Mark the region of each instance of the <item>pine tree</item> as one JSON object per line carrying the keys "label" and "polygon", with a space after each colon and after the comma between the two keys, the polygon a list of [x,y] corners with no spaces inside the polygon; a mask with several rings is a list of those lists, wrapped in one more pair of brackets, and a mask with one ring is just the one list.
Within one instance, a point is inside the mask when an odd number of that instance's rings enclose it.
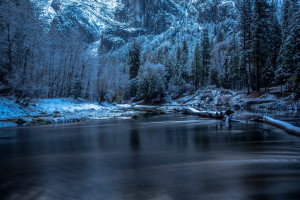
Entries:
{"label": "pine tree", "polygon": [[278,67],[276,71],[276,82],[281,85],[285,83],[290,75],[290,73],[289,69],[284,69],[287,68],[287,65],[285,65],[286,59],[288,59],[286,53],[286,48],[288,48],[286,45],[288,32],[289,14],[290,2],[291,4],[290,0],[286,0],[288,1],[284,1],[282,9],[281,24],[282,22],[282,43],[280,49],[279,56],[277,61],[278,63]]}
{"label": "pine tree", "polygon": [[278,61],[279,66],[276,72],[276,78],[277,82],[281,84],[286,83],[288,90],[293,90],[299,93],[299,80],[300,75],[299,70],[300,66],[300,51],[299,53],[300,45],[300,19],[299,21],[300,16],[299,5],[296,0],[291,1],[289,0],[284,2],[283,9],[282,24],[283,34],[283,38],[282,43],[279,54]]}
{"label": "pine tree", "polygon": [[173,77],[174,75],[174,67],[175,69],[174,65],[173,56],[171,56],[169,55],[166,61],[165,66],[165,77],[168,84]]}
{"label": "pine tree", "polygon": [[277,67],[277,62],[279,54],[279,52],[282,40],[281,28],[278,20],[277,15],[276,9],[275,2],[273,1],[270,7],[270,17],[269,15],[270,21],[270,27],[269,31],[270,43],[271,44],[270,47],[269,56],[271,64],[276,71]]}
{"label": "pine tree", "polygon": [[188,65],[189,53],[188,46],[186,41],[184,38],[182,46],[181,50],[182,48],[181,57],[181,63],[180,61],[181,65],[180,70],[181,70],[182,78],[187,82],[188,82],[187,63]]}
{"label": "pine tree", "polygon": [[270,89],[269,88],[274,81],[275,73],[275,68],[273,64],[272,59],[273,58],[269,57],[266,62],[265,67],[264,67],[262,72],[264,79],[264,83],[266,87],[266,89]]}
{"label": "pine tree", "polygon": [[201,56],[202,60],[201,65],[202,66],[201,71],[201,85],[204,86],[205,86],[206,82],[207,82],[209,73],[210,59],[210,47],[209,34],[207,29],[204,29],[202,33],[201,50]]}
{"label": "pine tree", "polygon": [[164,62],[163,57],[164,57],[162,48],[159,48],[157,52],[157,60],[156,58],[157,63],[163,63]]}
{"label": "pine tree", "polygon": [[287,38],[287,42],[289,49],[288,48],[289,61],[288,65],[291,66],[294,71],[292,75],[292,90],[298,94],[300,94],[300,50],[299,52],[300,46],[300,10],[299,1],[295,0],[292,0],[292,2],[290,10],[291,15],[289,27],[289,34]]}
{"label": "pine tree", "polygon": [[219,30],[217,33],[217,43],[225,41],[224,40],[224,34],[223,30]]}
{"label": "pine tree", "polygon": [[183,62],[182,55],[182,51],[180,47],[181,46],[178,46],[176,52],[176,63],[175,68],[173,72],[173,82],[175,86],[182,86],[184,83]]}
{"label": "pine tree", "polygon": [[192,65],[191,75],[192,83],[195,89],[197,90],[200,84],[201,72],[201,56],[200,47],[198,43],[196,43],[196,46],[195,46],[193,58]]}
{"label": "pine tree", "polygon": [[237,51],[238,46],[236,37],[235,33],[233,33],[233,37],[231,41],[230,42],[228,54],[228,58],[229,75],[231,88],[238,89],[239,86],[240,88],[241,74],[242,74],[240,69],[239,64],[238,49]]}
{"label": "pine tree", "polygon": [[152,73],[154,74],[149,74],[141,79],[140,80],[139,86],[138,90],[137,95],[138,98],[144,100],[146,104],[147,103],[155,104],[163,102],[166,94],[166,89],[165,84],[161,77],[156,73]]}
{"label": "pine tree", "polygon": [[254,3],[254,12],[253,29],[252,48],[255,70],[255,87],[256,91],[260,91],[261,73],[261,67],[265,65],[268,56],[269,48],[268,33],[269,23],[268,25],[269,14],[268,16],[269,10],[268,3],[264,0],[255,0]]}
{"label": "pine tree", "polygon": [[249,93],[252,87],[252,81],[251,76],[252,78],[251,65],[251,54],[252,26],[252,0],[242,0],[241,5],[239,8],[240,10],[239,23],[239,27],[241,31],[241,40],[242,48],[241,55],[243,72],[243,76],[245,80],[247,87]]}
{"label": "pine tree", "polygon": [[140,48],[138,44],[134,41],[132,48],[129,52],[129,62],[130,72],[129,70],[130,79],[132,79],[136,78],[139,72],[140,64]]}

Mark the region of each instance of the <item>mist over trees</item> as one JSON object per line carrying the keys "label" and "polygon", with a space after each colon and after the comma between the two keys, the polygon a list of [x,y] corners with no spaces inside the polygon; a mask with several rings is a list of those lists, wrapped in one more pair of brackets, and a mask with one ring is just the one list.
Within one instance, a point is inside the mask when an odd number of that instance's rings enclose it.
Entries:
{"label": "mist over trees", "polygon": [[223,88],[237,90],[258,91],[262,88],[268,89],[273,86],[281,86],[284,91],[300,94],[300,38],[300,15],[299,2],[295,0],[280,1],[260,0],[236,0],[237,13],[233,16],[226,18],[226,10],[218,9],[223,1],[212,1],[211,13],[199,13],[198,17],[188,17],[177,21],[165,31],[158,35],[141,35],[131,38],[123,45],[104,52],[86,39],[84,32],[77,28],[62,31],[54,27],[46,31],[38,16],[39,10],[31,1],[21,0],[2,0],[0,4],[0,90],[1,96],[14,96],[17,102],[27,105],[33,98],[81,98],[99,101],[120,102],[134,99],[143,101],[150,104],[161,103],[168,97],[176,97],[185,92],[212,87]]}

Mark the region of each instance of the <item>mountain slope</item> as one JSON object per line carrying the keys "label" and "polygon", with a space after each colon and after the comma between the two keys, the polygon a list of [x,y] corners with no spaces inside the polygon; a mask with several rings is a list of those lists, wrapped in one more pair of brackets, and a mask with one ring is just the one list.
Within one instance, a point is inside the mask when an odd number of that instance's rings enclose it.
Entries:
{"label": "mountain slope", "polygon": [[101,51],[107,52],[113,47],[117,47],[124,44],[130,38],[142,35],[158,35],[169,29],[172,26],[188,22],[196,25],[206,23],[221,23],[229,19],[236,19],[236,6],[233,0],[216,0],[218,1],[204,0],[88,0],[84,1],[74,0],[46,0],[44,1],[32,0],[38,9],[39,15],[44,25],[46,30],[59,30],[63,33],[74,30],[78,30],[89,44],[101,39]]}

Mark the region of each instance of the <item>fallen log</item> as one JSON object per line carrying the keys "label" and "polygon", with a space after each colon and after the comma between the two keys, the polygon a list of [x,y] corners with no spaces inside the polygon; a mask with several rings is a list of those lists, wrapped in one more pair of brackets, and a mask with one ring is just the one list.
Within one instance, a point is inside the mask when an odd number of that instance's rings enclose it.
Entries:
{"label": "fallen log", "polygon": [[240,120],[237,120],[230,118],[230,116],[225,115],[226,122],[240,122]]}
{"label": "fallen log", "polygon": [[200,111],[193,108],[185,108],[184,110],[183,108],[183,113],[186,114],[196,115],[201,117],[210,118],[221,119],[221,120],[225,118],[225,112],[219,111],[221,112],[215,111]]}
{"label": "fallen log", "polygon": [[259,117],[254,119],[253,121],[264,122],[275,126],[282,129],[291,134],[295,135],[300,136],[300,127],[297,127],[289,123],[274,119],[270,117],[266,116],[262,117]]}

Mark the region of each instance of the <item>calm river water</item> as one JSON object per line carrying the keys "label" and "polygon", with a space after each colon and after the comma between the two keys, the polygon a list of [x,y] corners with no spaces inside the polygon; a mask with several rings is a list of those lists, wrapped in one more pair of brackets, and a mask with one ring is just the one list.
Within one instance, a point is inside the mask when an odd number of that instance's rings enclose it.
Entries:
{"label": "calm river water", "polygon": [[206,199],[212,200],[241,199],[285,200],[300,199],[300,138],[289,135],[273,126],[257,123],[238,123],[226,125],[226,122],[177,115],[173,116],[163,116],[147,117],[137,120],[112,120],[89,122],[77,124],[40,127],[6,128],[0,129],[0,199],[25,200],[29,199],[54,200],[95,200],[99,199],[108,200],[151,200],[173,200]]}

